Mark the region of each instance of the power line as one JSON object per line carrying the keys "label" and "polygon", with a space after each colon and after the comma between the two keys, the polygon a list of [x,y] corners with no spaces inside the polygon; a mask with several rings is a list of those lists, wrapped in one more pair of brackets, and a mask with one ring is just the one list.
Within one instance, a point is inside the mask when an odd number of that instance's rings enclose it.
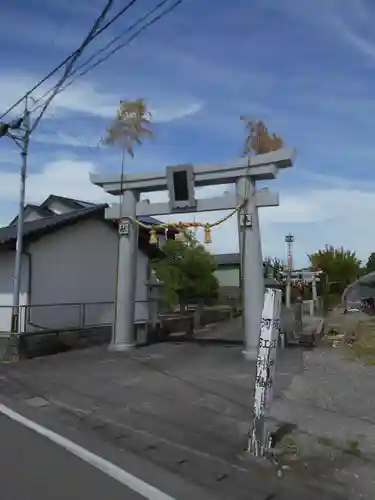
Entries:
{"label": "power line", "polygon": [[177,6],[183,2],[183,0],[176,0],[170,7],[166,9],[161,13],[153,18],[140,28],[132,35],[125,41],[118,45],[113,49],[109,53],[98,60],[93,64],[80,73],[78,75],[65,85],[63,90],[68,86],[69,86],[80,77],[83,76],[103,62],[104,62],[121,49],[128,45],[138,36],[144,31],[168,14],[174,10]]}
{"label": "power line", "polygon": [[[79,72],[78,71],[84,68],[93,61],[96,57],[104,52],[108,49],[115,43],[128,33],[130,32],[166,3],[170,0],[162,0],[151,10],[146,14],[140,17],[137,21],[132,24],[124,31],[119,35],[115,37],[111,40],[103,47],[93,54],[83,63],[70,74],[70,78]],[[36,105],[47,96],[47,95],[54,90],[55,86],[53,86],[43,94],[40,98],[36,100]],[[41,107],[41,104],[32,110],[33,111]]]}
{"label": "power line", "polygon": [[[55,68],[51,71],[42,79],[36,84],[14,104],[4,113],[0,116],[0,120],[3,118],[11,111],[16,107],[28,96],[35,90],[52,76],[73,58],[81,49],[82,45],[80,47],[67,57]],[[97,26],[97,22],[103,20],[103,13],[106,15],[114,0],[109,0],[97,20],[94,24],[94,26]],[[86,38],[83,43],[87,40],[87,36]],[[92,33],[92,30],[89,31]]]}
{"label": "power line", "polygon": [[[72,76],[82,69],[94,59],[98,55],[102,53],[116,42],[122,38],[125,34],[129,32],[168,2],[170,0],[162,0],[151,10],[146,14],[142,16],[134,23],[125,30],[122,34],[115,37],[101,49],[100,49],[69,75]],[[125,42],[121,43],[121,47],[117,46],[114,50],[116,51],[128,44],[143,31],[177,7],[184,0],[178,0],[167,9],[151,20],[142,27]],[[87,148],[92,154],[98,155],[97,151],[85,144],[84,144],[82,140],[72,133],[65,133],[69,135],[77,141],[81,143],[83,147]],[[38,104],[41,100],[54,90],[56,86],[54,86],[47,91],[44,95],[34,102],[37,106],[30,111],[34,112],[45,104]],[[58,90],[57,95],[73,83],[80,75],[76,75],[78,76]],[[95,67],[101,60],[96,62],[93,66],[85,69],[86,73]],[[106,59],[110,57],[112,53],[107,55]],[[57,118],[53,115],[50,115],[55,119]]]}
{"label": "power line", "polygon": [[92,40],[99,27],[106,16],[113,3],[113,0],[108,0],[108,2],[95,22],[89,33],[85,38],[73,57],[69,61],[66,66],[65,70],[62,76],[56,85],[54,90],[43,106],[43,108],[39,115],[34,122],[30,129],[29,134],[30,134],[35,130],[48,107],[50,103],[66,80],[70,75],[74,64],[79,57],[87,46]]}
{"label": "power line", "polygon": [[[43,78],[29,90],[14,104],[10,107],[0,116],[0,120],[2,119],[13,110],[28,96],[59,71],[62,68],[73,58],[78,54],[79,56],[82,51],[82,46],[87,40],[87,36],[81,46],[68,56],[56,67],[52,70]],[[94,33],[91,35],[90,42],[99,36],[105,30],[121,17],[127,10],[135,4],[139,0],[132,0],[123,8],[110,20],[103,26],[99,29],[96,29]],[[112,6],[114,0],[108,0],[106,5],[103,9],[97,20],[94,24],[98,26],[98,19],[100,24],[103,20]],[[90,33],[94,31],[91,28]]]}
{"label": "power line", "polygon": [[[125,30],[122,34],[115,37],[102,48],[100,49],[76,69],[72,71],[72,66],[89,42],[116,20],[132,5],[138,0],[133,0],[113,18],[95,33],[95,28],[97,29],[99,21],[103,19],[103,12],[106,13],[113,0],[109,0],[101,15],[79,49],[76,50],[67,67],[62,78],[38,100],[33,99],[35,107],[30,111],[33,112],[42,107],[42,111],[34,123],[31,131],[35,130],[52,99],[58,94],[74,83],[80,77],[86,74],[113,55],[119,50],[129,44],[138,36],[149,27],[169,13],[173,11],[183,0],[178,0],[142,26],[126,40],[115,47],[107,54],[95,62],[91,66],[87,66],[96,57],[105,51],[122,38],[124,34],[128,33],[167,3],[168,0],[162,0],[152,9],[146,14],[142,16],[134,23]],[[73,134],[67,133],[73,137],[91,152],[97,154],[97,152],[85,144]],[[52,95],[43,103],[37,104],[52,91]],[[7,113],[16,107],[22,101],[22,97],[14,106],[7,111]],[[74,75],[77,76],[68,82],[65,81]],[[34,91],[42,82],[33,87]],[[84,70],[77,74],[80,69]],[[27,97],[29,92],[23,98]]]}
{"label": "power line", "polygon": [[[97,56],[105,51],[117,41],[121,39],[124,35],[132,30],[156,11],[169,0],[162,0],[149,12],[140,18],[128,28],[123,34],[118,36],[113,39],[104,47],[100,49],[71,73],[70,77],[77,75],[73,78],[64,84],[57,94],[63,91],[74,83],[78,79],[84,76],[93,69],[110,58],[113,55],[121,49],[128,45],[144,31],[152,25],[174,10],[177,6],[183,2],[183,0],[177,0],[172,5],[150,20],[141,27],[126,40],[115,46],[112,50],[92,64],[88,66],[87,65],[94,60]],[[55,89],[55,85],[47,91],[41,98],[36,101],[37,103]],[[39,105],[31,111],[34,111],[42,106]],[[80,68],[83,71],[79,72]]]}
{"label": "power line", "polygon": [[98,50],[96,54],[94,54],[80,66],[76,69],[75,73],[81,69],[84,66],[88,64],[93,61],[96,56],[104,52],[108,49],[118,41],[125,35],[131,31],[137,26],[145,20],[151,15],[153,14],[160,8],[170,0],[161,0],[157,5],[146,14],[142,16],[134,23],[130,26],[121,34],[115,37],[110,41],[102,48]]}
{"label": "power line", "polygon": [[[97,158],[101,159],[103,158],[99,155],[98,150],[100,150],[99,146],[96,147],[90,146],[83,141],[80,137],[72,132],[68,132],[64,131],[64,135],[70,137],[79,143],[80,143],[83,148],[85,148],[93,155]],[[56,121],[57,124],[58,120],[57,118],[53,113],[49,114],[49,118],[51,118]]]}

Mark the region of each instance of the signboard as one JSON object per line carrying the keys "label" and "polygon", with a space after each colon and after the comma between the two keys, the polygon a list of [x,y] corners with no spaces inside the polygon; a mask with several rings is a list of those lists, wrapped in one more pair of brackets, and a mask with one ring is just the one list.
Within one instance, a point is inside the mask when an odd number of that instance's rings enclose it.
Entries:
{"label": "signboard", "polygon": [[269,443],[269,438],[266,426],[266,419],[272,402],[276,356],[280,327],[281,294],[281,290],[267,288],[264,297],[264,305],[262,313],[258,354],[256,362],[255,388],[254,393],[253,420],[253,429],[249,444],[249,448],[252,453],[257,456],[262,456],[268,451]]}
{"label": "signboard", "polygon": [[195,197],[194,171],[192,164],[188,164],[184,165],[166,166],[166,172],[167,188],[169,192],[169,196],[170,208],[172,212],[180,209],[195,208],[197,203]]}
{"label": "signboard", "polygon": [[130,222],[129,219],[122,219],[119,221],[118,232],[119,230],[119,235],[129,235],[130,226]]}

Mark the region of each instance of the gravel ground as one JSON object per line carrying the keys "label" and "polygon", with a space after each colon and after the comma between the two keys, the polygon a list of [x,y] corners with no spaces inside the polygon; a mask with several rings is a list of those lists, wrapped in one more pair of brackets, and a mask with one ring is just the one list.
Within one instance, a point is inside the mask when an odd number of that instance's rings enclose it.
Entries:
{"label": "gravel ground", "polygon": [[[320,347],[310,351],[305,351],[303,355],[303,370],[293,378],[292,383],[277,399],[272,409],[272,417],[279,422],[287,422],[296,424],[296,430],[289,437],[289,447],[297,451],[296,456],[291,461],[293,469],[298,469],[302,466],[314,470],[318,476],[324,476],[328,473],[346,485],[348,494],[354,500],[361,498],[369,500],[375,498],[375,398],[373,398],[375,371],[375,366],[365,366],[357,361],[349,360],[343,347],[334,348],[323,342]],[[362,313],[343,315],[341,310],[334,310],[326,320],[326,332],[332,328],[343,333],[353,331],[357,323],[368,318]]]}

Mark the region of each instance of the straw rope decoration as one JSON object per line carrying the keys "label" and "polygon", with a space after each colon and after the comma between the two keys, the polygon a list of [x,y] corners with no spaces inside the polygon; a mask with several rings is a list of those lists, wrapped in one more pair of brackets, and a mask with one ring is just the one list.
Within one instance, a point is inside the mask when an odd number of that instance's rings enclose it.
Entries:
{"label": "straw rope decoration", "polygon": [[179,231],[175,236],[176,241],[184,241],[185,239],[184,230],[190,228],[195,228],[202,227],[204,230],[204,243],[208,244],[212,243],[212,237],[211,232],[212,228],[217,227],[232,217],[243,208],[247,201],[245,201],[240,204],[231,212],[226,216],[213,223],[189,222],[176,222],[162,223],[154,225],[150,224],[146,224],[132,217],[130,219],[140,227],[149,231],[150,236],[149,243],[152,244],[158,244],[157,231],[161,229],[168,231],[168,229],[175,229]]}

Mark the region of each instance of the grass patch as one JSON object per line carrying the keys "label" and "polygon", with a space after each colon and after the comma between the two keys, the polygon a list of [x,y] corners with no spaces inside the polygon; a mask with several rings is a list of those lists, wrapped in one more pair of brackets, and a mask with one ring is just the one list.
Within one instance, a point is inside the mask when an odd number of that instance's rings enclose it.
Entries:
{"label": "grass patch", "polygon": [[289,433],[285,435],[284,435],[280,441],[278,446],[284,453],[292,455],[298,455],[300,450],[297,438],[293,433]]}
{"label": "grass patch", "polygon": [[353,455],[359,457],[357,456],[361,456],[360,444],[358,440],[348,440],[347,439],[346,444],[343,450],[343,453]]}
{"label": "grass patch", "polygon": [[335,307],[339,306],[341,302],[341,294],[331,293],[326,293],[328,292],[324,293],[323,294],[322,299],[323,307],[323,311],[326,312],[333,309]]}
{"label": "grass patch", "polygon": [[365,364],[375,366],[375,319],[360,322],[356,330],[354,340],[347,345],[347,354],[349,358],[359,360]]}
{"label": "grass patch", "polygon": [[332,439],[325,437],[319,437],[318,440],[317,440],[320,445],[328,447],[332,447],[333,446],[333,442]]}

